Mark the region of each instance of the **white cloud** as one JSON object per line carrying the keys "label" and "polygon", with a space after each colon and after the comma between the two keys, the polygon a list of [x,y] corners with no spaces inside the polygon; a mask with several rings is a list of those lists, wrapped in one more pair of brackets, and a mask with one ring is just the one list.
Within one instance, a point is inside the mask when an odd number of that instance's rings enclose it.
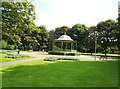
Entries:
{"label": "white cloud", "polygon": [[35,21],[36,25],[45,25],[49,31],[50,30],[64,25],[66,25],[70,27],[77,23],[79,23],[84,24],[88,26],[95,25],[99,22],[103,20],[111,19],[115,19],[117,18],[118,4],[117,5],[118,1],[116,0],[117,1],[113,0],[39,0],[39,5],[42,3],[43,4],[47,3],[46,4],[46,11],[41,11],[39,10],[40,8],[44,10],[44,8],[42,8],[39,6],[39,8],[36,7],[38,6],[35,6],[36,8],[37,17]]}

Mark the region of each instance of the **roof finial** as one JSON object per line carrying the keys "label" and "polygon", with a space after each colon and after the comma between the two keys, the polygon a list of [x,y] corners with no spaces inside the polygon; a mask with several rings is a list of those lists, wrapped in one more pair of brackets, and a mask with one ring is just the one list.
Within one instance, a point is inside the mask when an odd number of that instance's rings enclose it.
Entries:
{"label": "roof finial", "polygon": [[64,32],[64,35],[66,35],[66,32]]}

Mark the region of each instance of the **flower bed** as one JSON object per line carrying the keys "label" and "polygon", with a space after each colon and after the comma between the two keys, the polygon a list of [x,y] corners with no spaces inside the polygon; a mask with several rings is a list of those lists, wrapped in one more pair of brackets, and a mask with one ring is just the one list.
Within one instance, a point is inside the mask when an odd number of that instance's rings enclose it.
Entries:
{"label": "flower bed", "polygon": [[30,57],[28,55],[20,54],[6,54],[8,55],[4,57],[7,58],[19,58],[26,57]]}
{"label": "flower bed", "polygon": [[50,57],[43,60],[46,61],[51,61],[64,60],[76,60],[74,61],[80,60],[76,58],[72,58],[66,57],[67,58],[63,57],[58,58],[60,57]]}

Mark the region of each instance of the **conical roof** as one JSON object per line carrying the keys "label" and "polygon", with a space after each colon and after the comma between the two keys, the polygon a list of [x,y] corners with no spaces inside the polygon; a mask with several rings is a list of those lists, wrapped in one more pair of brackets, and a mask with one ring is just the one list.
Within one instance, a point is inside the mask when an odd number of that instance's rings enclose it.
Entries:
{"label": "conical roof", "polygon": [[58,41],[73,41],[70,36],[66,35],[64,35],[60,36],[57,40]]}

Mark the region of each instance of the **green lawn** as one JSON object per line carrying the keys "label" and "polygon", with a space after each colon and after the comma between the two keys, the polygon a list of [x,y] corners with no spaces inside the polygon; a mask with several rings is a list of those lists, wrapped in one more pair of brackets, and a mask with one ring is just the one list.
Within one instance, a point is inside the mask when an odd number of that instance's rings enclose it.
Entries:
{"label": "green lawn", "polygon": [[30,58],[34,58],[32,56],[19,58],[6,58],[4,57],[8,54],[0,54],[0,62],[7,62],[17,60],[21,60]]}
{"label": "green lawn", "polygon": [[16,65],[8,67],[5,67],[1,70],[3,70],[2,77],[3,87],[117,87],[118,83],[118,62],[116,61],[67,61],[65,60],[53,62],[45,61],[40,60],[42,61],[36,61],[28,63],[25,63],[20,65]]}

